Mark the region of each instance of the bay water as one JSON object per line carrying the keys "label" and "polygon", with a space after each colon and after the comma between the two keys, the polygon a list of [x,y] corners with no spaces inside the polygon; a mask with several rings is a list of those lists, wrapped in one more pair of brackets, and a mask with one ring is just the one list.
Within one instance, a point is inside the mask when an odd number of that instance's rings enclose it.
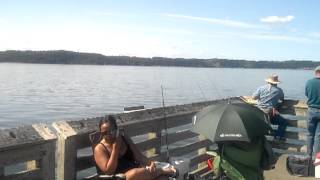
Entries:
{"label": "bay water", "polygon": [[0,128],[7,128],[42,122],[47,123],[60,120],[74,120],[92,117],[102,116],[108,113],[122,112],[124,107],[143,105],[147,108],[162,107],[161,85],[163,87],[165,106],[189,103],[252,94],[256,88],[266,83],[265,79],[271,74],[278,74],[281,82],[280,86],[284,91],[286,98],[295,99],[305,99],[304,92],[305,81],[313,77],[313,70],[262,69],[218,68],[153,67],[143,66],[119,66],[85,65],[64,65],[9,63],[0,63]]}
{"label": "bay water", "polygon": [[[285,91],[285,98],[305,100],[304,91],[305,82],[314,75],[312,70],[262,69],[218,68],[149,67],[143,66],[109,66],[87,65],[62,65],[40,64],[6,63],[0,63],[0,129],[14,127],[36,123],[49,123],[61,120],[79,120],[85,118],[102,116],[108,113],[122,112],[124,107],[143,105],[147,108],[160,107],[162,104],[161,85],[163,89],[165,106],[189,103],[245,95],[250,95],[260,86],[266,83],[265,79],[271,74],[278,74],[281,82],[280,87]],[[25,169],[25,163],[11,166],[7,170],[9,174]],[[172,148],[196,141],[198,139],[188,139],[168,146]],[[82,177],[94,173],[96,169],[92,168],[90,170],[79,173],[78,177]],[[80,151],[80,155],[92,154],[91,149],[87,148]],[[183,158],[193,157],[195,153],[193,152]],[[135,137],[135,141],[143,140],[143,137]],[[190,125],[188,125],[182,129],[188,129]],[[169,129],[169,132],[176,129]]]}

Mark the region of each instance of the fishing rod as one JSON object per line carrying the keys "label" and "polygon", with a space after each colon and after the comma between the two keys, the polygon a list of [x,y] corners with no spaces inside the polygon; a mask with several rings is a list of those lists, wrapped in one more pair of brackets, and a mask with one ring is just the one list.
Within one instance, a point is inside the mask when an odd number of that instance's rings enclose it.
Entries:
{"label": "fishing rod", "polygon": [[[162,103],[162,106],[163,114],[165,125],[165,137],[166,141],[165,139],[166,143],[166,161],[169,162],[170,155],[169,152],[168,139],[167,124],[167,120],[165,110],[164,95],[163,87],[161,84]],[[162,136],[161,139],[162,141]]]}
{"label": "fishing rod", "polygon": [[205,101],[207,101],[207,99],[203,91],[198,83],[196,82],[198,88],[199,88],[202,95]]}
{"label": "fishing rod", "polygon": [[[217,87],[214,82],[211,78],[207,78],[209,79],[209,81],[213,87],[218,96],[219,99],[222,98],[222,97]],[[206,76],[209,77],[211,76]],[[213,75],[213,77],[214,77],[214,76]]]}

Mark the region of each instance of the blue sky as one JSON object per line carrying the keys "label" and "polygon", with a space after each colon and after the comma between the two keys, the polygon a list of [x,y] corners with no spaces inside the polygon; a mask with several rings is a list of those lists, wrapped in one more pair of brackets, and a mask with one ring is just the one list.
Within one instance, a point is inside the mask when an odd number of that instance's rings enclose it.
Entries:
{"label": "blue sky", "polygon": [[57,0],[47,1],[41,0],[37,1],[31,0],[26,1],[6,0],[0,0],[0,50],[67,50],[98,53],[106,55],[124,55],[146,57],[160,56],[169,57],[200,58],[220,58],[262,60],[309,60],[320,61],[320,10],[320,1],[314,0],[270,0],[266,1],[258,0],[162,0],[155,1],[147,0],[113,0]]}

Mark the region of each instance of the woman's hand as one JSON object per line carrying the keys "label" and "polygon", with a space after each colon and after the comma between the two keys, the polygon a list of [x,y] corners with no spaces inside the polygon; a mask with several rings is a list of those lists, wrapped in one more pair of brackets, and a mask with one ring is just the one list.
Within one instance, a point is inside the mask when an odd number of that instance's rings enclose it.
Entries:
{"label": "woman's hand", "polygon": [[151,161],[150,166],[150,171],[151,173],[155,173],[156,171],[156,165],[154,161]]}
{"label": "woman's hand", "polygon": [[146,170],[150,172],[149,173],[153,176],[156,176],[156,165],[154,161],[151,161],[150,165],[148,166],[146,166]]}

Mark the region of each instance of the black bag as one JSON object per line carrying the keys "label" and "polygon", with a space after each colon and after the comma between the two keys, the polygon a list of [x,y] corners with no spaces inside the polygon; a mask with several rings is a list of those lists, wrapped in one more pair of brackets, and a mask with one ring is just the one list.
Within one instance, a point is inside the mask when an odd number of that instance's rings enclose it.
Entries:
{"label": "black bag", "polygon": [[275,165],[278,159],[277,158],[274,153],[272,149],[272,145],[268,142],[264,136],[263,137],[263,148],[261,160],[261,168],[264,170],[270,170],[275,168]]}
{"label": "black bag", "polygon": [[310,171],[312,167],[310,166],[311,162],[311,160],[308,156],[296,155],[291,155],[287,157],[286,164],[287,170],[291,175],[298,176],[309,176],[309,171]]}

